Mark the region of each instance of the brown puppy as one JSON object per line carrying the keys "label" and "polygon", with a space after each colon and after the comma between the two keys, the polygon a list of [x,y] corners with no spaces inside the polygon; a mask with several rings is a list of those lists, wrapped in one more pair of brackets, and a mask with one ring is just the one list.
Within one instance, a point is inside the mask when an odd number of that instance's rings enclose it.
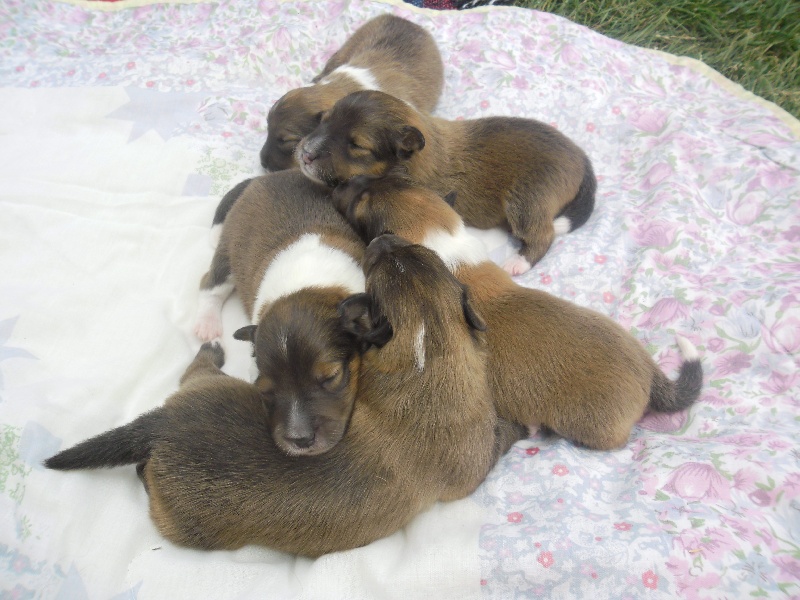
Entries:
{"label": "brown puppy", "polygon": [[259,376],[255,384],[270,395],[269,411],[273,439],[288,454],[313,454],[326,451],[342,437],[353,406],[357,382],[360,343],[352,336],[340,331],[337,306],[345,297],[364,291],[364,277],[360,266],[364,245],[330,203],[329,191],[305,178],[296,171],[286,171],[242,182],[223,198],[214,217],[215,226],[223,223],[221,237],[209,270],[201,282],[201,296],[195,332],[205,342],[222,336],[221,306],[235,287],[254,325],[240,329],[234,337],[252,341]]}
{"label": "brown puppy", "polygon": [[454,207],[468,225],[483,229],[504,226],[522,243],[519,255],[510,259],[503,267],[512,274],[524,273],[545,254],[557,233],[566,233],[584,224],[593,210],[596,182],[590,161],[583,151],[554,128],[535,120],[509,117],[491,117],[473,120],[450,121],[423,114],[407,104],[381,92],[363,91],[346,96],[324,115],[319,126],[301,142],[296,151],[303,172],[310,178],[332,186],[358,175],[383,176],[400,164],[415,183],[432,189],[442,196],[452,191],[458,192]]}
{"label": "brown puppy", "polygon": [[410,103],[422,111],[429,112],[435,108],[443,87],[443,63],[437,46],[431,35],[421,27],[405,19],[388,14],[383,14],[369,21],[359,28],[328,61],[323,70],[313,81],[313,85],[292,90],[277,101],[268,114],[268,136],[260,154],[262,166],[269,170],[280,170],[298,166],[293,157],[294,150],[301,138],[311,132],[319,122],[320,115],[331,108],[337,100],[352,92],[364,89],[381,90]]}
{"label": "brown puppy", "polygon": [[564,437],[595,449],[614,449],[626,444],[632,428],[648,409],[670,413],[686,409],[698,398],[702,384],[702,370],[695,347],[686,339],[677,338],[685,359],[676,382],[669,381],[638,340],[607,317],[540,291],[517,285],[504,271],[489,260],[484,244],[466,231],[459,215],[431,190],[415,186],[397,176],[374,180],[358,177],[337,187],[333,194],[335,203],[366,241],[388,230],[436,251],[453,272],[471,291],[474,304],[486,320],[489,349],[489,379],[498,415],[515,422],[545,426]]}
{"label": "brown puppy", "polygon": [[430,250],[384,239],[370,246],[365,262],[369,294],[356,295],[342,303],[342,330],[384,345],[365,352],[360,389],[347,435],[327,454],[292,458],[274,448],[263,404],[270,398],[251,385],[221,373],[221,347],[205,344],[184,377],[181,389],[160,407],[123,426],[86,441],[45,461],[47,467],[55,469],[101,468],[136,463],[150,496],[150,514],[161,533],[176,544],[206,549],[235,549],[247,544],[260,544],[291,553],[313,556],[360,546],[395,532],[436,501],[460,498],[472,492],[499,458],[517,440],[526,436],[525,428],[496,419],[485,375],[485,352],[480,317],[471,309],[462,286]]}

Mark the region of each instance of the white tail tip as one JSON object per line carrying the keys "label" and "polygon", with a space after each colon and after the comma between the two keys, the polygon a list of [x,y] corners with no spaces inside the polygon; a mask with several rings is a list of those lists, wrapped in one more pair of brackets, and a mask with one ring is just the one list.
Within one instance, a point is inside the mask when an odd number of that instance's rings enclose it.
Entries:
{"label": "white tail tip", "polygon": [[676,335],[676,340],[678,345],[685,360],[689,361],[699,359],[699,354],[694,344],[686,338],[680,335]]}
{"label": "white tail tip", "polygon": [[569,218],[564,216],[556,218],[553,222],[553,228],[554,226],[555,235],[563,235],[569,233],[571,230],[571,223]]}

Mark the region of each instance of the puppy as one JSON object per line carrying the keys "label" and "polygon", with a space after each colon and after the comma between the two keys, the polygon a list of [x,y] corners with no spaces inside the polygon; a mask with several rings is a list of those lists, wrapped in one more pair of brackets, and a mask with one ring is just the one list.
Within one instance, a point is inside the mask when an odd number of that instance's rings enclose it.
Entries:
{"label": "puppy", "polygon": [[628,440],[632,428],[648,409],[661,412],[677,412],[688,407],[698,398],[702,385],[702,369],[696,349],[687,339],[677,338],[685,359],[676,382],[669,380],[637,340],[608,317],[542,292],[517,285],[503,270],[490,261],[483,243],[466,231],[462,220],[450,206],[433,191],[419,187],[398,176],[373,179],[358,176],[334,189],[334,202],[366,241],[388,230],[434,250],[471,291],[474,304],[486,320],[489,351],[489,381],[499,417],[534,426],[543,425],[566,438],[591,448],[606,450],[622,447]]}
{"label": "puppy", "polygon": [[223,230],[208,273],[203,277],[195,332],[202,341],[214,340],[222,335],[221,307],[235,287],[253,324],[236,331],[234,338],[251,341],[259,374],[255,384],[272,399],[268,405],[272,437],[285,452],[293,455],[321,453],[333,446],[342,437],[353,406],[359,367],[359,341],[339,328],[338,305],[346,296],[364,291],[364,278],[360,265],[365,246],[331,204],[328,189],[309,181],[296,171],[285,171],[241,182],[222,199],[213,222]]}
{"label": "puppy", "polygon": [[347,298],[341,305],[340,329],[374,345],[364,355],[360,388],[347,435],[327,454],[295,458],[284,455],[270,441],[269,417],[263,405],[271,402],[270,394],[221,372],[222,354],[219,345],[204,344],[182,381],[181,389],[160,407],[127,424],[65,450],[44,462],[52,470],[109,467],[136,463],[150,498],[150,514],[160,532],[175,544],[205,549],[233,549],[256,543],[291,553],[313,556],[360,546],[393,533],[437,500],[452,500],[472,493],[504,451],[527,434],[525,428],[497,419],[489,396],[481,318],[470,306],[464,289],[432,251],[383,237],[371,245],[365,259],[368,293]]}
{"label": "puppy", "polygon": [[268,114],[268,136],[260,154],[261,164],[266,169],[275,171],[298,166],[294,161],[293,154],[298,142],[315,128],[322,113],[328,110],[341,98],[354,91],[365,89],[381,90],[410,103],[421,111],[430,112],[435,108],[443,87],[443,63],[437,46],[431,35],[421,27],[407,20],[388,14],[383,14],[369,21],[359,28],[329,60],[322,71],[313,81],[313,85],[292,90],[277,101]]}
{"label": "puppy", "polygon": [[332,186],[358,175],[383,176],[400,164],[415,183],[432,189],[442,196],[452,191],[457,193],[454,208],[468,225],[483,229],[503,226],[522,243],[519,253],[503,266],[513,276],[525,272],[545,254],[557,233],[567,233],[584,224],[593,210],[596,184],[591,162],[582,150],[554,128],[535,120],[509,117],[493,117],[461,121],[449,121],[421,113],[409,105],[379,91],[361,91],[346,96],[324,115],[319,126],[302,141],[295,152],[302,171],[310,178]]}

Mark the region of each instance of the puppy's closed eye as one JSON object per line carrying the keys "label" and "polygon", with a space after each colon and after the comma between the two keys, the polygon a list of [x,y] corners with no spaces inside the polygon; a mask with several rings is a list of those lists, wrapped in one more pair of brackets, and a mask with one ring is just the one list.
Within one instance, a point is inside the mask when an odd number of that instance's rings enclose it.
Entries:
{"label": "puppy's closed eye", "polygon": [[337,390],[341,387],[345,380],[345,369],[343,365],[336,363],[324,363],[315,367],[315,377],[318,384],[324,389],[331,391]]}

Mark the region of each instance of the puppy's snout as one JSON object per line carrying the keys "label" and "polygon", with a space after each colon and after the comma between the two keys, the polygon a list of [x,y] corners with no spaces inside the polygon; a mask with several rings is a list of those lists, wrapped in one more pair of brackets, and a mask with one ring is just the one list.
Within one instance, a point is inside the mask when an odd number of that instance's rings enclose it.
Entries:
{"label": "puppy's snout", "polygon": [[307,147],[304,147],[301,154],[301,157],[304,164],[309,165],[318,158],[318,153],[309,151]]}
{"label": "puppy's snout", "polygon": [[297,437],[287,437],[286,440],[295,446],[299,449],[306,449],[312,446],[315,440],[315,434],[313,431],[308,435]]}

